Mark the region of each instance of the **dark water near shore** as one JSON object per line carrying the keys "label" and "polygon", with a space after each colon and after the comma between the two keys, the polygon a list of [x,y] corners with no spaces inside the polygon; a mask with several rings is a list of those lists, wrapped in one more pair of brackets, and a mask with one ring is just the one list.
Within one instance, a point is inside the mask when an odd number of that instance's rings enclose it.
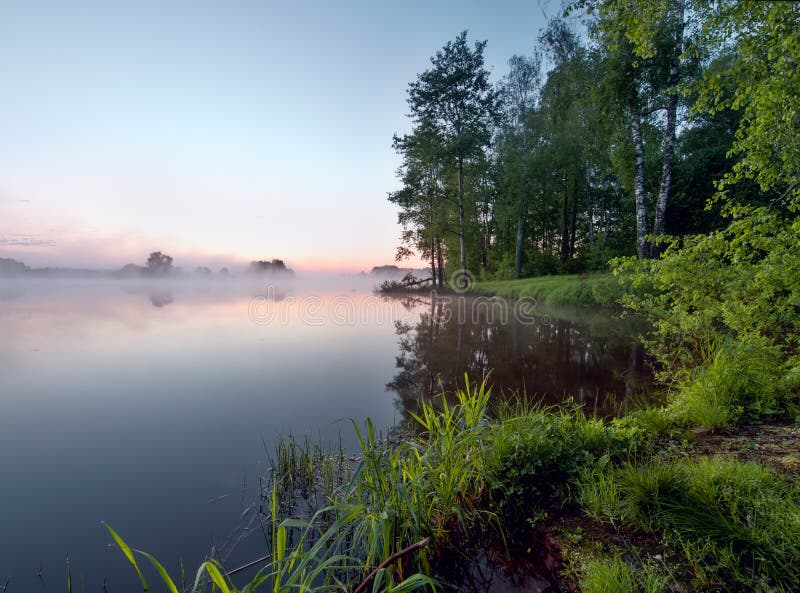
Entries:
{"label": "dark water near shore", "polygon": [[646,387],[648,378],[632,324],[590,309],[534,307],[523,316],[501,313],[496,302],[433,301],[429,298],[380,298],[365,290],[286,288],[275,291],[230,284],[138,285],[34,282],[23,285],[0,280],[0,590],[9,576],[8,591],[65,591],[65,556],[69,554],[75,590],[118,592],[136,588],[135,576],[100,524],[108,521],[132,546],[152,552],[175,572],[183,559],[190,574],[213,547],[230,568],[258,556],[263,547],[253,507],[267,454],[277,436],[291,431],[354,446],[348,418],[372,418],[377,426],[388,427],[401,422],[420,396],[452,388],[467,372],[473,379],[491,370],[496,398],[518,390],[552,403],[569,395],[591,409],[610,414]]}

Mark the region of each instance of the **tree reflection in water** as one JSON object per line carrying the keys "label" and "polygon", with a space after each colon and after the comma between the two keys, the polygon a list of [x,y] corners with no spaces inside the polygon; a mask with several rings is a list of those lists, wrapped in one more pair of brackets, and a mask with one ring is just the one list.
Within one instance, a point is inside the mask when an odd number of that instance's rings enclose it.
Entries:
{"label": "tree reflection in water", "polygon": [[490,379],[496,393],[525,395],[547,404],[561,403],[571,396],[574,401],[599,414],[614,414],[632,400],[639,399],[647,392],[651,376],[638,336],[642,328],[635,320],[621,319],[609,312],[579,307],[537,307],[534,314],[521,319],[514,315],[513,304],[499,299],[476,299],[472,297],[404,297],[403,306],[419,310],[419,321],[414,324],[396,322],[396,332],[399,337],[399,353],[396,360],[397,373],[386,389],[397,392],[402,409],[414,411],[419,397],[430,397],[444,390],[449,392],[462,383],[465,373],[475,381],[491,372]]}

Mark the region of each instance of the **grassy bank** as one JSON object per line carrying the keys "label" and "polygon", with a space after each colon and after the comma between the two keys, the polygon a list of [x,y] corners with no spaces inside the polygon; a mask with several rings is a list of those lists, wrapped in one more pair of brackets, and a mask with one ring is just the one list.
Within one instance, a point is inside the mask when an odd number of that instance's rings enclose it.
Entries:
{"label": "grassy bank", "polygon": [[532,297],[543,303],[550,304],[565,304],[615,306],[622,293],[618,280],[611,275],[598,273],[587,275],[570,275],[548,276],[515,280],[478,282],[471,290],[476,293],[511,298]]}
{"label": "grassy bank", "polygon": [[[355,456],[289,440],[278,445],[263,517],[266,553],[256,574],[241,584],[241,572],[209,561],[198,571],[194,589],[296,591],[358,591],[469,590],[477,586],[469,580],[476,557],[507,572],[530,572],[559,590],[642,592],[748,590],[791,592],[800,577],[800,506],[796,457],[790,453],[800,442],[797,425],[788,421],[773,430],[774,443],[789,446],[765,457],[749,457],[747,452],[767,446],[731,430],[725,435],[698,431],[665,408],[643,410],[615,420],[592,419],[573,406],[546,409],[523,403],[491,408],[488,388],[467,385],[464,390],[422,405],[414,430],[394,444],[379,436],[370,424],[354,425],[362,450]],[[153,566],[170,591],[178,591],[159,564]],[[115,539],[133,562],[137,558],[114,533]]]}

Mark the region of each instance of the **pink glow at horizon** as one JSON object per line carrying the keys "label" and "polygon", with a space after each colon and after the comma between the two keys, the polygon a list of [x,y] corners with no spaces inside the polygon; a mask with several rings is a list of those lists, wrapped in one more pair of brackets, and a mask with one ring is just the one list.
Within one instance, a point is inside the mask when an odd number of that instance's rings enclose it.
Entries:
{"label": "pink glow at horizon", "polygon": [[[486,58],[496,80],[503,75],[509,56],[532,51],[538,30],[558,8],[547,3],[508,0],[503,8],[491,3],[431,2],[384,3],[361,0],[333,3],[316,0],[292,3],[237,0],[228,3],[180,0],[172,1],[49,3],[44,11],[38,3],[10,0],[0,3],[0,133],[0,256],[17,259],[32,267],[118,268],[128,263],[141,263],[156,249],[174,256],[176,266],[237,266],[256,259],[280,258],[296,270],[355,272],[393,263],[401,232],[396,209],[385,197],[399,186],[395,174],[400,161],[392,147],[392,135],[410,130],[405,89],[430,63],[430,55],[465,28],[471,41],[488,39]],[[420,268],[426,264],[413,258],[399,265]]]}
{"label": "pink glow at horizon", "polygon": [[369,272],[373,266],[395,264],[404,267],[423,267],[426,263],[414,259],[399,263],[389,259],[371,258],[367,256],[355,256],[351,259],[321,256],[307,259],[283,258],[278,254],[248,254],[212,253],[165,247],[165,242],[147,241],[135,242],[129,240],[122,249],[116,240],[76,242],[62,247],[55,253],[56,246],[5,246],[0,249],[0,256],[14,259],[34,268],[50,267],[59,268],[76,268],[98,270],[114,270],[130,263],[143,265],[151,252],[159,250],[173,257],[175,266],[191,269],[198,266],[205,266],[215,270],[225,267],[233,269],[245,267],[252,261],[277,257],[284,260],[289,268],[304,272],[339,272],[346,273]]}

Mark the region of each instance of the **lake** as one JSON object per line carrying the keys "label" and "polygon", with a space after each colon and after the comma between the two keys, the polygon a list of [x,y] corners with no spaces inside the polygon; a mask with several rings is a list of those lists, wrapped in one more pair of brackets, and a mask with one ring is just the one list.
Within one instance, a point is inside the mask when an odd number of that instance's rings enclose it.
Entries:
{"label": "lake", "polygon": [[466,371],[473,380],[490,371],[496,398],[519,391],[554,404],[567,396],[600,414],[612,414],[646,389],[649,376],[636,338],[637,324],[584,308],[550,308],[528,303],[522,313],[506,301],[460,297],[381,297],[371,293],[371,279],[329,279],[316,286],[300,284],[279,287],[232,281],[139,284],[125,281],[0,281],[0,591],[8,576],[8,591],[65,591],[67,555],[75,590],[119,592],[136,588],[135,575],[100,523],[106,521],[134,547],[152,552],[175,573],[183,560],[189,575],[212,550],[230,569],[261,555],[263,547],[254,506],[275,438],[291,433],[355,446],[349,419],[370,419],[386,429],[404,420],[420,398],[460,384]]}

